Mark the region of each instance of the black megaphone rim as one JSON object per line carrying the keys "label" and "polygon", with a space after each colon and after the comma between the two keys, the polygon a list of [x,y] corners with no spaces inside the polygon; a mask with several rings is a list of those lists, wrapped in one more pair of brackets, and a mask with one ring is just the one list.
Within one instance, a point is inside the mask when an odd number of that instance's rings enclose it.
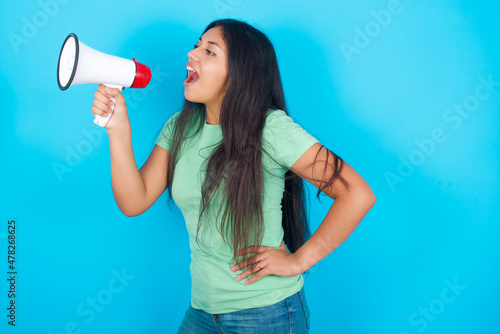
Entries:
{"label": "black megaphone rim", "polygon": [[[74,33],[70,33],[65,39],[61,48],[58,62],[57,73],[57,80],[59,88],[64,91],[70,87],[76,73],[78,64],[79,54],[79,41],[77,37]],[[73,69],[70,78],[65,86],[62,86],[60,82],[60,68],[61,56],[65,46],[69,38],[74,38],[75,42],[75,56],[74,60]]]}

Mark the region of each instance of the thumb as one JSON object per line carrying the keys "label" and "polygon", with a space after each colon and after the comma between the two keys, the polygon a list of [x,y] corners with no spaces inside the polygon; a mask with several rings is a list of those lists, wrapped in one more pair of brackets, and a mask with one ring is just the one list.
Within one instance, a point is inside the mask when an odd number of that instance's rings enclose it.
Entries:
{"label": "thumb", "polygon": [[279,247],[280,250],[287,251],[288,253],[288,249],[287,249],[285,244],[282,240],[281,243]]}

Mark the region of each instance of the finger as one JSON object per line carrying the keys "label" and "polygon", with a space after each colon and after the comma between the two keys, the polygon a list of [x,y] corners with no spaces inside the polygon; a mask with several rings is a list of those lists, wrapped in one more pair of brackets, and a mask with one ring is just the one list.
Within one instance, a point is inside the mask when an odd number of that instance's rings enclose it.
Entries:
{"label": "finger", "polygon": [[255,256],[251,256],[238,263],[231,268],[232,271],[236,271],[247,267],[259,261],[261,261],[261,258],[257,255],[253,255]]}
{"label": "finger", "polygon": [[238,256],[245,255],[251,253],[259,253],[265,250],[265,248],[269,248],[264,246],[258,246],[254,245],[238,251],[236,254]]}
{"label": "finger", "polygon": [[97,108],[103,111],[104,112],[112,112],[112,108],[110,104],[106,104],[99,100],[100,99],[95,98],[93,101],[93,105]]}
{"label": "finger", "polygon": [[94,116],[98,115],[102,117],[107,117],[108,115],[107,113],[100,109],[94,106],[91,109],[91,111]]}
{"label": "finger", "polygon": [[[109,93],[107,88],[110,88],[105,86],[101,84],[97,86],[97,91],[101,93],[102,95],[107,97],[108,98],[112,97],[110,93]],[[113,92],[112,89],[111,92]]]}
{"label": "finger", "polygon": [[262,263],[260,270],[259,267],[257,265],[258,262],[257,262],[253,264],[247,269],[236,277],[237,280],[239,281],[245,278],[254,273],[256,273],[262,270],[263,270],[263,268]]}
{"label": "finger", "polygon": [[247,285],[251,284],[264,277],[268,275],[268,270],[265,269],[267,268],[263,268],[263,269],[259,271],[253,276],[246,281],[245,282],[246,286]]}
{"label": "finger", "polygon": [[257,269],[257,271],[259,271],[265,268],[265,265],[260,261],[258,262],[256,262],[255,265]]}
{"label": "finger", "polygon": [[108,103],[112,102],[110,98],[104,90],[102,89],[103,90],[98,90],[94,93],[94,97],[100,101],[105,104],[110,104]]}
{"label": "finger", "polygon": [[100,87],[99,88],[100,84],[97,89],[110,98],[115,98],[117,102],[122,103],[125,101],[123,96],[118,88],[113,88],[105,86]]}

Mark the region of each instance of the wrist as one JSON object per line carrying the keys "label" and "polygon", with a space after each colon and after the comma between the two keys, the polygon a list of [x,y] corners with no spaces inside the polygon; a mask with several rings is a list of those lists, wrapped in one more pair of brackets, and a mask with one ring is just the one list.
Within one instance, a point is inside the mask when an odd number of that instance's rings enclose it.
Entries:
{"label": "wrist", "polygon": [[310,267],[311,266],[307,266],[306,262],[305,262],[300,253],[296,252],[296,253],[291,254],[294,258],[294,272],[298,273],[296,274],[301,274],[307,271]]}
{"label": "wrist", "polygon": [[131,132],[131,128],[130,123],[125,123],[127,124],[120,124],[115,126],[111,128],[106,128],[109,137],[122,136],[130,136]]}

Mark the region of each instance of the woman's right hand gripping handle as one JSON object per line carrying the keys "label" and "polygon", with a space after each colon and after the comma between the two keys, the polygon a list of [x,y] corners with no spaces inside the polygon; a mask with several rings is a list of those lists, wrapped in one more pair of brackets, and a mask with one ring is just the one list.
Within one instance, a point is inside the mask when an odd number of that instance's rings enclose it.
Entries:
{"label": "woman's right hand gripping handle", "polygon": [[147,210],[166,189],[166,162],[169,158],[169,153],[157,145],[139,172],[133,153],[131,135],[131,128],[126,106],[125,100],[119,89],[99,85],[93,101],[92,114],[106,117],[106,113],[111,112],[112,97],[116,99],[114,111],[105,127],[108,133],[110,147],[111,179],[114,198],[120,210],[127,216],[136,216]]}
{"label": "woman's right hand gripping handle", "polygon": [[[94,95],[93,106],[91,110],[94,117],[98,115],[105,118],[109,113],[113,112],[112,116],[107,123],[105,127],[109,132],[119,129],[130,129],[130,125],[125,100],[119,89],[107,87],[103,85],[98,85],[97,90]],[[117,101],[115,102],[111,101],[113,97]],[[114,113],[113,110],[113,105],[114,107]]]}

